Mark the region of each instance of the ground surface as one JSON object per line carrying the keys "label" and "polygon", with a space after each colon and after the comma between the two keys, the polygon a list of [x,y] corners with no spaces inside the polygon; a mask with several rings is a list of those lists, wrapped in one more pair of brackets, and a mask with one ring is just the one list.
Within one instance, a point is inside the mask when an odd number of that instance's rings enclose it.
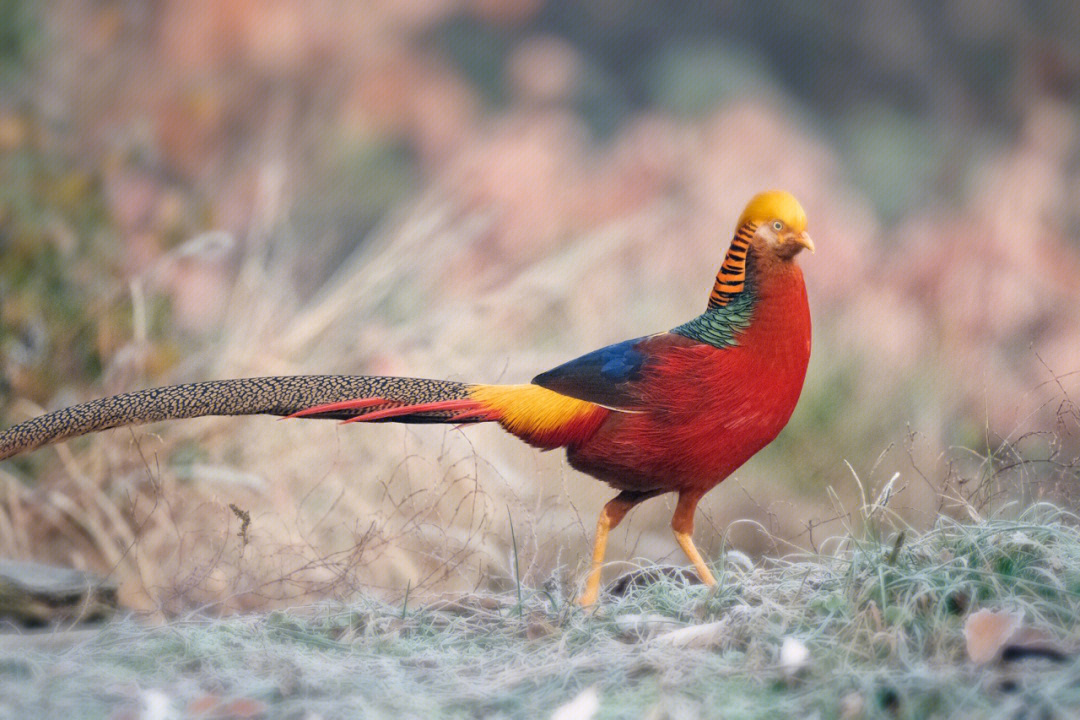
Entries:
{"label": "ground surface", "polygon": [[[595,610],[584,611],[567,602],[562,591],[522,588],[521,595],[388,604],[363,598],[346,607],[312,607],[254,617],[177,620],[155,627],[128,616],[90,630],[0,636],[0,718],[109,717],[433,718],[567,718],[836,717],[1070,718],[1080,715],[1080,658],[1072,651],[1080,642],[1080,535],[1073,517],[1042,506],[1017,519],[961,524],[943,520],[927,534],[848,541],[824,554],[755,567],[736,553],[726,555],[715,591],[661,575],[608,596]],[[1007,659],[976,665],[965,642],[964,625],[979,610],[1011,611],[1024,625],[1014,644],[1004,646]]]}

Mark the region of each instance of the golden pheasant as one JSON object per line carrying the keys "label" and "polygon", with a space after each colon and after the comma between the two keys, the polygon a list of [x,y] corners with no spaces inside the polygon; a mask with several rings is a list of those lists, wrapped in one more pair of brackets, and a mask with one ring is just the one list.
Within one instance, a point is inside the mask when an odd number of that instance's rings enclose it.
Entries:
{"label": "golden pheasant", "polygon": [[0,433],[0,459],[77,435],[135,423],[213,415],[267,414],[296,417],[417,423],[494,423],[540,449],[565,448],[570,465],[617,488],[619,494],[605,505],[598,519],[590,573],[579,602],[585,606],[596,602],[608,534],[636,504],[663,493],[677,492],[678,500],[671,524],[676,540],[707,585],[716,582],[692,540],[694,513],[699,499],[773,439],[787,423],[799,399],[810,354],[811,324],[803,276],[794,259],[802,249],[815,249],[806,229],[806,215],[796,199],[785,191],[767,191],[754,196],[743,211],[703,313],[672,330],[607,346],[538,375],[530,385],[490,385],[408,378],[364,376],[287,376],[203,382],[144,390],[93,401],[40,416]]}

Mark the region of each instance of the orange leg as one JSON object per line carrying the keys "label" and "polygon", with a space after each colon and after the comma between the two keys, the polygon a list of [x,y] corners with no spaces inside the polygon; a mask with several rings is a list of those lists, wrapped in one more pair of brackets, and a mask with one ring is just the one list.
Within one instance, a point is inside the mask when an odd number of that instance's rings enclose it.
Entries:
{"label": "orange leg", "polygon": [[639,492],[623,491],[605,505],[599,516],[593,550],[591,569],[586,584],[585,590],[577,599],[578,604],[584,607],[592,606],[596,601],[599,593],[602,566],[606,551],[607,539],[610,531],[618,525],[629,510],[639,503],[660,493],[656,492]]}
{"label": "orange leg", "polygon": [[694,491],[680,493],[676,509],[673,516],[671,525],[678,543],[697,571],[701,579],[706,585],[715,586],[716,582],[712,574],[694,544],[692,538],[696,505],[704,493]]}

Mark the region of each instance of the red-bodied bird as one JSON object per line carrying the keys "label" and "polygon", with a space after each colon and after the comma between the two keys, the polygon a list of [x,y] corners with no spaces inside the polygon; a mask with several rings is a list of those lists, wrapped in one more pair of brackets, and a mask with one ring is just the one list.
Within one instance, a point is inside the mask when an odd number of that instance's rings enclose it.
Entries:
{"label": "red-bodied bird", "polygon": [[803,274],[794,259],[802,249],[814,250],[803,209],[790,193],[772,190],[754,196],[742,212],[704,313],[672,330],[611,345],[544,372],[527,385],[487,385],[408,378],[357,376],[294,376],[215,381],[144,390],[97,400],[35,418],[0,433],[0,459],[72,436],[133,423],[209,415],[268,414],[367,421],[457,424],[492,421],[530,444],[543,449],[566,448],[569,464],[621,491],[600,512],[589,576],[579,602],[587,606],[596,602],[608,535],[632,507],[647,499],[671,491],[679,494],[671,524],[676,540],[707,585],[716,582],[692,540],[694,513],[700,498],[776,437],[789,420],[801,392],[810,355],[811,325]]}

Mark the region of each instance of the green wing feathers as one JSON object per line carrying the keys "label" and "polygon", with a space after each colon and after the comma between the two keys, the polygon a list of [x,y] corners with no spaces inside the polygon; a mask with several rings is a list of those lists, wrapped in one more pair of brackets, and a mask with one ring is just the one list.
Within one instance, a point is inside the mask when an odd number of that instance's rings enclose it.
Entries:
{"label": "green wing feathers", "polygon": [[[313,418],[347,419],[401,405],[427,404],[468,398],[468,385],[460,382],[393,377],[330,375],[309,375],[250,378],[201,382],[143,390],[99,399],[39,416],[0,432],[0,460],[72,437],[116,427],[166,420],[201,417],[263,414],[286,416],[317,406],[365,398],[385,400],[362,408],[333,410],[304,415]],[[452,421],[455,412],[432,410],[394,420],[419,423]]]}

